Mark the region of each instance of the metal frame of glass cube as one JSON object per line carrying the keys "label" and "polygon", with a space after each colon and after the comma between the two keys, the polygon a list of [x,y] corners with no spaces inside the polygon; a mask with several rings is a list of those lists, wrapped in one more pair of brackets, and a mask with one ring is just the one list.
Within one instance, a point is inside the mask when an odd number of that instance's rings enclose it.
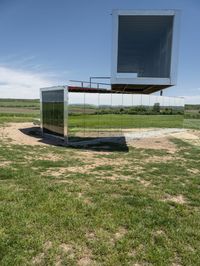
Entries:
{"label": "metal frame of glass cube", "polygon": [[[55,86],[57,87],[52,87],[44,88],[40,89],[40,112],[41,130],[43,135],[52,135],[63,138],[67,141],[68,132],[68,128],[67,124],[68,120],[68,107],[67,109],[68,101],[68,91],[66,86]],[[60,127],[58,123],[59,130],[56,130],[52,128],[53,122],[48,123],[50,122],[48,121],[55,121],[60,117],[56,117],[59,115],[62,120],[61,127]],[[44,108],[47,103],[51,108],[45,112]],[[62,95],[60,100],[59,102],[58,96],[56,99],[56,97],[61,91]],[[61,105],[60,109],[56,107],[57,104],[61,104]]]}
{"label": "metal frame of glass cube", "polygon": [[[149,115],[148,121],[149,125],[155,126],[154,120],[158,118],[158,116],[150,116],[151,115],[159,115],[160,121],[160,127],[165,125],[166,119],[170,127],[183,127],[184,98],[137,94],[119,93],[108,91],[100,91],[84,92],[83,87],[81,92],[72,92],[68,91],[68,86],[56,86],[58,87],[45,88],[41,89],[40,94],[41,122],[41,127],[43,135],[52,135],[63,139],[67,142],[75,141],[90,138],[107,137],[122,136],[125,132],[129,132],[135,128],[135,119],[137,119],[137,127],[144,128],[143,121],[144,115]],[[177,121],[173,120],[177,117]]]}
{"label": "metal frame of glass cube", "polygon": [[[163,89],[176,84],[177,76],[178,57],[180,28],[180,10],[113,10],[112,15],[112,49],[111,72],[111,79],[112,89],[115,90],[131,91],[137,93],[142,93],[149,94]],[[162,73],[159,72],[163,69]]]}

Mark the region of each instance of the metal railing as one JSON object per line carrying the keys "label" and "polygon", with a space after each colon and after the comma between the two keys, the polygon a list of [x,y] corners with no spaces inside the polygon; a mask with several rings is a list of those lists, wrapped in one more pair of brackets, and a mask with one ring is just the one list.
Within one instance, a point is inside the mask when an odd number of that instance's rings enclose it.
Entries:
{"label": "metal railing", "polygon": [[110,77],[90,77],[90,81],[76,80],[70,80],[70,82],[77,83],[79,83],[82,88],[93,88],[91,87],[99,89],[100,87],[100,86],[104,85],[102,86],[107,86],[106,90],[107,89],[110,89],[111,84],[110,83],[100,82],[92,82],[92,79],[110,79]]}

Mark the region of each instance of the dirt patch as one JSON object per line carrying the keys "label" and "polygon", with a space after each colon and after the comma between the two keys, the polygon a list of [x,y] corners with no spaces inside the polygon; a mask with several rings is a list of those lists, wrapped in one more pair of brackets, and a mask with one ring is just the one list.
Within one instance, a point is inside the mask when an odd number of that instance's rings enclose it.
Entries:
{"label": "dirt patch", "polygon": [[85,248],[82,252],[82,257],[81,255],[77,262],[77,265],[80,266],[89,266],[96,265],[95,261],[92,260],[92,255],[91,251],[87,248]]}
{"label": "dirt patch", "polygon": [[182,195],[173,196],[171,195],[166,195],[164,199],[161,201],[169,201],[180,204],[186,204],[187,202],[184,196]]}
{"label": "dirt patch", "polygon": [[0,127],[0,137],[1,139],[6,141],[11,140],[11,141],[13,144],[26,145],[33,145],[31,146],[40,145],[47,145],[44,143],[40,141],[43,139],[36,137],[38,138],[28,135],[24,134],[21,130],[29,128],[31,129],[34,126],[33,123],[8,123],[7,125],[3,126]]}
{"label": "dirt patch", "polygon": [[[62,157],[55,154],[49,153],[45,153],[45,155],[39,155],[39,158],[37,158],[37,161],[45,160],[46,161],[51,161],[55,162],[63,159],[62,158]],[[33,153],[34,154],[27,155],[25,156],[25,160],[28,161],[35,161],[35,154]]]}
{"label": "dirt patch", "polygon": [[51,241],[47,241],[44,245],[44,250],[47,251],[53,247],[51,246],[53,246]]}
{"label": "dirt patch", "polygon": [[61,256],[57,255],[59,256],[56,256],[55,262],[55,266],[62,266],[62,263]]}
{"label": "dirt patch", "polygon": [[[73,173],[86,174],[92,173],[98,175],[104,175],[108,171],[112,171],[112,169],[110,170],[106,170],[106,167],[117,167],[119,170],[127,164],[127,160],[117,159],[101,158],[97,158],[91,153],[90,152],[90,156],[81,156],[80,157],[76,159],[81,159],[85,164],[80,166],[76,166],[62,167],[54,169],[48,169],[45,173],[44,171],[43,175],[51,175],[55,177],[59,177],[64,175],[66,176]],[[101,170],[101,166],[103,167]],[[96,167],[100,167],[99,169]]]}
{"label": "dirt patch", "polygon": [[150,181],[147,181],[143,179],[139,179],[140,184],[141,184],[145,187],[149,187],[151,183]]}
{"label": "dirt patch", "polygon": [[41,154],[39,159],[42,160],[55,161],[53,162],[58,161],[62,159],[62,157],[57,155],[58,154],[49,153],[45,153],[44,157],[43,155],[42,157]]}
{"label": "dirt patch", "polygon": [[60,180],[54,180],[54,182],[52,183],[57,184],[69,184],[73,183],[73,181],[64,179],[65,180],[62,179]]}
{"label": "dirt patch", "polygon": [[86,205],[93,206],[94,204],[90,198],[84,198],[83,201]]}
{"label": "dirt patch", "polygon": [[45,253],[41,253],[39,254],[33,258],[32,263],[34,265],[41,265],[43,260],[45,256]]}
{"label": "dirt patch", "polygon": [[129,141],[128,144],[133,147],[143,149],[151,149],[162,150],[166,150],[171,153],[175,153],[177,149],[176,145],[170,141],[169,137],[165,137],[159,138],[160,137],[156,137],[154,138],[145,138],[132,141]]}
{"label": "dirt patch", "polygon": [[[93,158],[90,163],[86,164],[81,166],[66,167],[62,167],[54,169],[49,169],[41,174],[45,176],[48,175],[52,176],[56,178],[59,178],[63,176],[67,177],[71,174],[87,174],[85,175],[91,174],[95,175],[97,179],[101,179],[118,180],[116,179],[128,180],[132,178],[137,174],[144,172],[144,168],[141,166],[136,166],[131,163],[133,162],[129,162],[125,160],[116,159],[102,158],[96,158],[92,156],[91,155],[90,159]],[[126,167],[130,170],[130,174],[123,173],[123,172]],[[114,174],[113,167],[116,167],[119,172]],[[64,182],[62,183],[66,182],[68,181],[62,181]],[[58,182],[60,182],[59,179]]]}
{"label": "dirt patch", "polygon": [[165,235],[165,232],[162,230],[158,230],[152,233],[154,234],[152,235],[157,236],[161,236]]}
{"label": "dirt patch", "polygon": [[63,243],[59,246],[61,250],[61,251],[66,254],[70,255],[71,258],[75,256],[73,246],[71,244],[67,244]]}
{"label": "dirt patch", "polygon": [[189,172],[196,175],[197,173],[198,175],[200,171],[198,169],[192,168],[193,169],[188,169]]}
{"label": "dirt patch", "polygon": [[62,167],[54,169],[49,169],[41,174],[45,176],[48,175],[53,176],[57,178],[58,177],[65,175],[67,176],[66,173],[68,172],[68,168]]}
{"label": "dirt patch", "polygon": [[[160,137],[151,137],[132,140],[128,140],[128,145],[136,148],[151,149],[163,149],[167,150],[172,153],[176,151],[176,145],[172,143],[169,139],[169,137],[173,137],[182,139],[193,143],[200,146],[200,132],[196,130],[188,130],[186,131],[173,133],[169,133],[164,136]],[[4,126],[0,126],[0,138],[6,141],[10,141],[14,144],[27,145],[33,145],[31,146],[40,145],[47,145],[51,143],[44,143],[40,135],[35,136],[31,136],[31,134],[25,134],[23,130],[31,131],[31,128],[33,128],[33,123],[9,123]],[[87,153],[87,155],[84,151],[84,155],[88,156],[92,153],[93,154],[109,154],[109,152],[100,151],[98,152],[92,151]],[[140,130],[140,132],[146,130],[144,129],[131,129],[131,132],[137,132]],[[39,127],[38,130],[39,133]]]}
{"label": "dirt patch", "polygon": [[94,206],[94,203],[92,202],[92,198],[85,196],[84,193],[80,192],[78,193],[77,194],[77,198],[81,200],[82,200],[83,203],[87,205]]}
{"label": "dirt patch", "polygon": [[189,130],[185,132],[173,133],[172,132],[171,136],[181,139],[190,140],[194,140],[199,139],[199,136],[195,134],[195,131],[189,131]]}
{"label": "dirt patch", "polygon": [[86,234],[86,238],[91,241],[94,241],[96,238],[96,236],[94,232],[87,232]]}
{"label": "dirt patch", "polygon": [[93,262],[90,258],[85,255],[85,256],[78,260],[77,265],[80,266],[89,266],[90,264],[90,266],[94,265]]}
{"label": "dirt patch", "polygon": [[114,237],[116,241],[117,240],[118,240],[125,236],[127,234],[127,230],[125,228],[121,227],[120,227],[117,232],[116,232]]}
{"label": "dirt patch", "polygon": [[52,247],[53,246],[51,241],[48,241],[44,243],[43,248],[44,251],[35,256],[32,260],[32,264],[35,265],[42,265],[43,263],[44,257],[45,259],[45,254],[47,254],[47,253]]}
{"label": "dirt patch", "polygon": [[5,167],[11,164],[13,162],[7,161],[0,161],[0,167]]}
{"label": "dirt patch", "polygon": [[123,227],[119,227],[121,228],[118,228],[117,232],[110,238],[110,241],[111,245],[115,245],[115,243],[121,239],[127,234],[127,230]]}
{"label": "dirt patch", "polygon": [[174,157],[169,155],[167,156],[160,156],[152,155],[154,156],[150,156],[147,158],[143,159],[144,165],[147,163],[149,163],[154,162],[152,163],[159,162],[166,162],[170,161],[174,159]]}
{"label": "dirt patch", "polygon": [[194,130],[187,130],[186,132],[174,133],[170,135],[175,138],[180,139],[189,143],[193,145],[199,146],[200,148],[200,131]]}

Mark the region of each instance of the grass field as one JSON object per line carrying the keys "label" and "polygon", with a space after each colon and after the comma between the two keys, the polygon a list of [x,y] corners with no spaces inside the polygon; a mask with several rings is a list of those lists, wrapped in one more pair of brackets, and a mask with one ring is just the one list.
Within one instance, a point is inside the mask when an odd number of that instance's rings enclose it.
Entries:
{"label": "grass field", "polygon": [[[6,266],[19,265],[122,265],[171,265],[175,266],[184,265],[200,265],[200,200],[199,196],[200,180],[200,145],[176,139],[169,140],[174,150],[145,149],[131,147],[127,150],[119,150],[112,144],[103,144],[109,146],[110,152],[100,151],[102,147],[96,147],[96,151],[52,146],[30,146],[13,144],[10,140],[0,136],[0,265]],[[35,117],[28,114],[14,116],[1,114],[0,119],[2,128],[8,121],[27,121]]]}
{"label": "grass field", "polygon": [[40,106],[39,101],[38,99],[34,100],[25,100],[7,99],[0,99],[0,125],[1,123],[10,122],[30,122],[34,120],[35,118],[39,118],[39,114]]}
{"label": "grass field", "polygon": [[[88,127],[95,128],[108,126],[106,127],[110,128],[109,122],[112,121],[113,127],[121,126],[126,128],[153,127],[178,127],[193,128],[200,129],[200,119],[193,119],[198,115],[200,111],[200,106],[186,105],[186,117],[183,124],[182,123],[181,116],[177,115],[173,115],[173,117],[169,115],[124,115],[117,115],[113,114],[109,115],[101,115],[99,120],[98,115],[84,115],[86,116],[79,115],[70,117],[70,124],[74,129],[75,131],[79,128],[83,127],[84,119],[87,120],[85,124]],[[0,99],[0,123],[9,122],[30,122],[35,119],[39,119],[40,115],[39,111],[40,107],[38,99],[28,100]]]}
{"label": "grass field", "polygon": [[179,115],[139,115],[117,114],[105,114],[100,116],[96,115],[83,115],[69,116],[69,127],[78,129],[79,127],[83,127],[84,124],[87,128],[128,128],[153,127],[158,127],[160,128],[165,127],[174,128],[179,127],[183,127],[183,117]]}
{"label": "grass field", "polygon": [[188,265],[200,265],[200,219],[199,215],[200,207],[199,191],[200,183],[200,165],[199,156],[200,148],[179,140],[171,140],[177,148],[176,153],[169,153],[168,151],[130,148],[128,152],[116,152],[114,147],[112,152],[92,152],[67,148],[48,146],[39,146],[38,147],[15,145],[1,138],[0,148],[0,265]]}

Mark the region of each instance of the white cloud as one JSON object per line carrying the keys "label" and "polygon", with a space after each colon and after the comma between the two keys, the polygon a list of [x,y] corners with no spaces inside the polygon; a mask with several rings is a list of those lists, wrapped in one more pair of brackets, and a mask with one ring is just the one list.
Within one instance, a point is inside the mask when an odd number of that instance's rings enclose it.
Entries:
{"label": "white cloud", "polygon": [[[43,87],[48,87],[50,86],[66,84],[68,80],[63,80],[60,76],[68,76],[69,73],[63,73],[59,72],[59,75],[55,73],[39,72],[35,72],[32,68],[32,71],[26,71],[21,69],[11,68],[7,66],[0,65],[0,98],[39,98],[39,89]],[[185,104],[200,104],[200,95],[185,95]],[[200,87],[195,91],[200,90]]]}
{"label": "white cloud", "polygon": [[45,77],[44,73],[37,73],[28,71],[18,70],[3,66],[0,66],[0,98],[38,98],[39,96],[39,88],[44,87],[52,86],[56,84],[51,80],[50,79]]}

